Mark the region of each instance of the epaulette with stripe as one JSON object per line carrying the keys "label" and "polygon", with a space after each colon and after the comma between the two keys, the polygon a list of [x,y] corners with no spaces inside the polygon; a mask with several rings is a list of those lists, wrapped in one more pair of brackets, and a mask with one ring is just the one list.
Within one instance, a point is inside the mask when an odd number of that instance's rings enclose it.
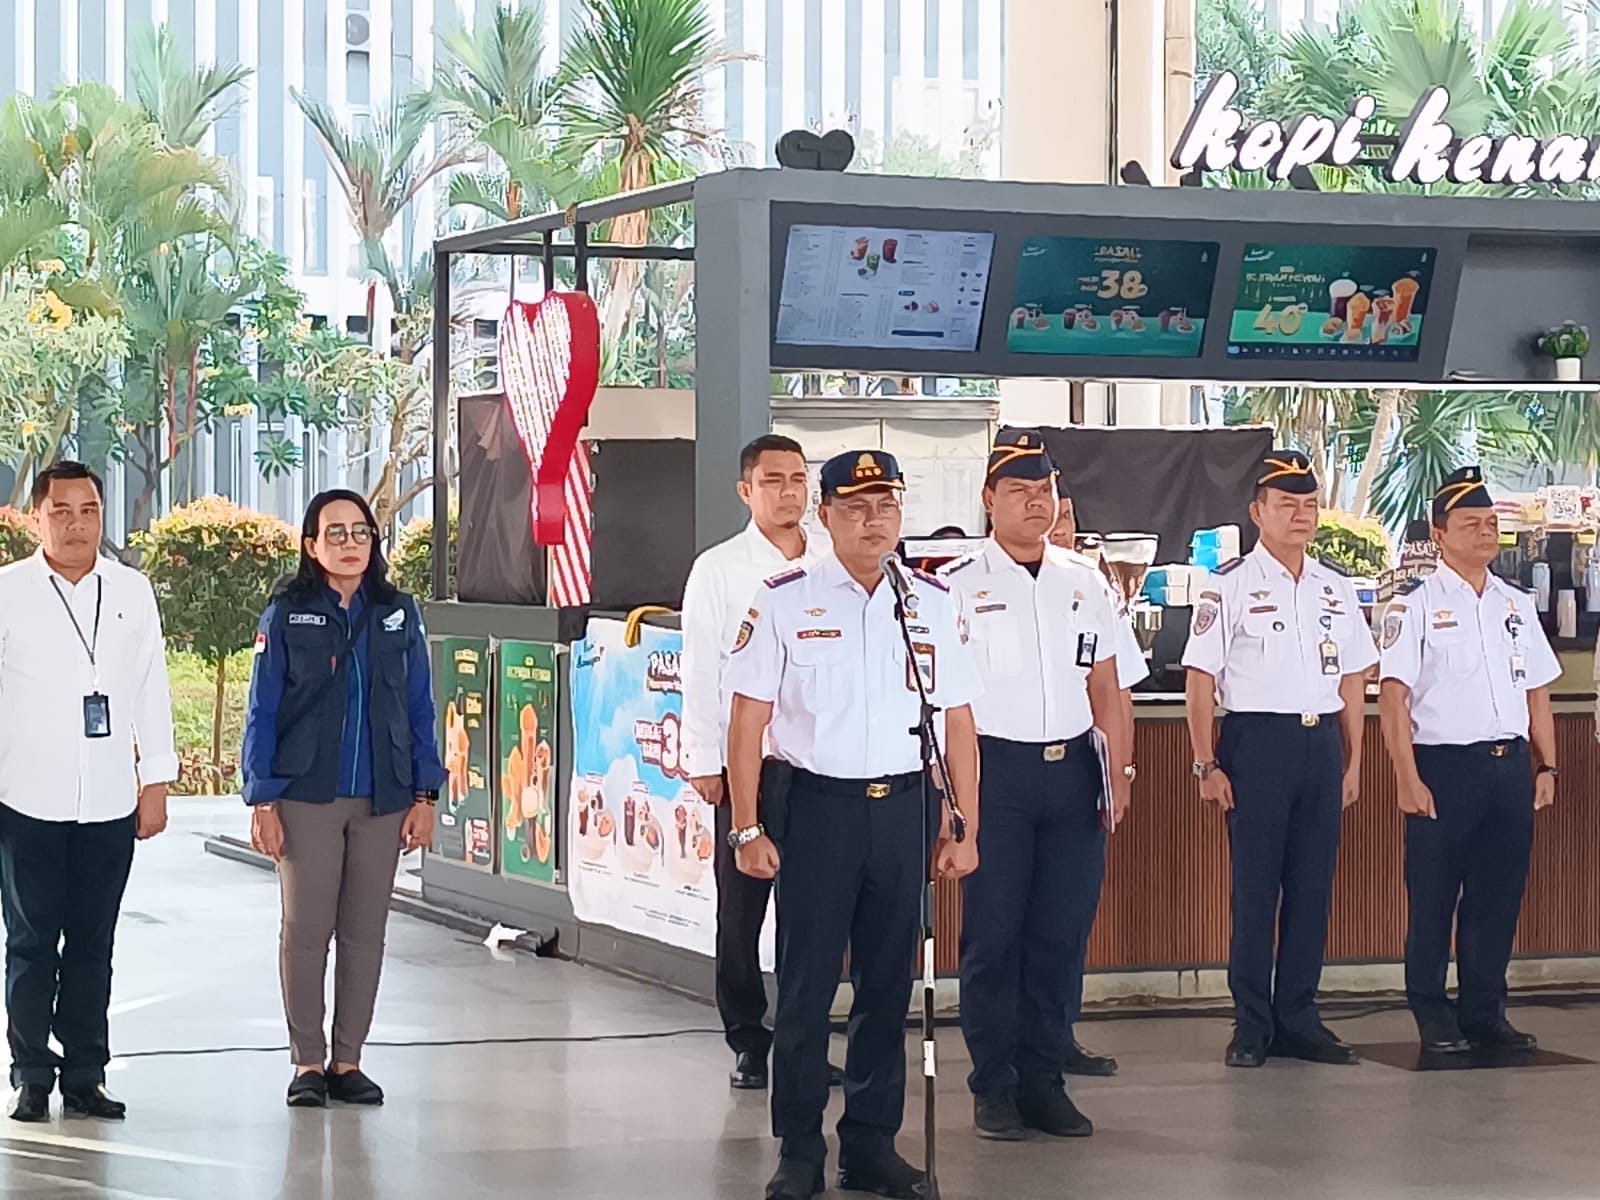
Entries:
{"label": "epaulette with stripe", "polygon": [[765,586],[769,588],[777,588],[798,580],[804,577],[806,573],[805,568],[795,568],[771,577],[765,580]]}
{"label": "epaulette with stripe", "polygon": [[1243,557],[1238,557],[1220,565],[1214,570],[1214,574],[1221,576],[1229,573],[1238,568],[1245,560]]}
{"label": "epaulette with stripe", "polygon": [[946,578],[976,562],[979,556],[969,554],[957,559],[941,568],[939,574]]}
{"label": "epaulette with stripe", "polygon": [[1337,575],[1343,577],[1348,578],[1352,577],[1352,573],[1348,568],[1343,565],[1328,559],[1322,559],[1320,558],[1316,560],[1320,566]]}
{"label": "epaulette with stripe", "polygon": [[917,568],[912,568],[912,574],[943,592],[950,592],[950,586],[944,581],[932,574]]}
{"label": "epaulette with stripe", "polygon": [[1410,595],[1420,589],[1426,581],[1425,577],[1418,576],[1405,581],[1396,588],[1394,594],[1400,596]]}

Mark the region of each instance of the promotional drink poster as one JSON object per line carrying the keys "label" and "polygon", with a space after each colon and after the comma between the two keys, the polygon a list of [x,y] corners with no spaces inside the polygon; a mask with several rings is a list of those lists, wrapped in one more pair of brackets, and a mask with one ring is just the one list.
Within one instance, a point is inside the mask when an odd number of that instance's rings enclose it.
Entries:
{"label": "promotional drink poster", "polygon": [[491,659],[488,639],[451,637],[442,640],[437,702],[442,724],[442,758],[449,777],[436,807],[436,837],[432,852],[450,861],[484,869],[494,866],[489,777],[489,674]]}
{"label": "promotional drink poster", "polygon": [[505,640],[499,647],[498,713],[498,769],[500,860],[502,875],[553,884],[557,867],[555,849],[557,837],[556,784],[557,713],[555,648],[547,644]]}

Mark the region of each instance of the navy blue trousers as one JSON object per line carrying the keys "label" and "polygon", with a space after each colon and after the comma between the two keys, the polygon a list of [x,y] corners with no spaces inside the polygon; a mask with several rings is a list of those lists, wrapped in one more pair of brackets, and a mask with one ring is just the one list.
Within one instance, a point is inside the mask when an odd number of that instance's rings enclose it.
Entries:
{"label": "navy blue trousers", "polygon": [[1231,855],[1232,917],[1229,976],[1239,1037],[1269,1042],[1278,1032],[1311,1034],[1321,1025],[1316,1000],[1324,958],[1342,815],[1343,744],[1337,715],[1324,715],[1319,724],[1307,728],[1295,714],[1228,713],[1223,719],[1216,760],[1231,782],[1235,808],[1228,814]]}
{"label": "navy blue trousers", "polygon": [[838,1129],[843,1159],[893,1141],[902,1123],[906,1079],[905,1032],[921,926],[921,903],[931,861],[924,830],[937,830],[934,790],[929,786],[929,812],[923,812],[921,779],[913,776],[884,799],[867,798],[867,781],[824,780],[796,771],[790,787],[782,830],[768,829],[779,847],[780,867],[776,882],[778,994],[773,1031],[772,1124],[783,1157],[823,1164],[827,1154],[821,1126],[830,1091],[829,1015],[848,948],[854,998],[849,1020],[844,1089],[845,1107]]}
{"label": "navy blue trousers", "polygon": [[[1450,1037],[1495,1024],[1504,1018],[1507,972],[1529,868],[1533,835],[1533,779],[1525,741],[1464,746],[1415,746],[1418,773],[1434,797],[1436,818],[1407,817],[1405,855],[1409,918],[1406,946],[1406,986],[1408,1003],[1424,1036]],[[1459,990],[1458,1002],[1453,1006],[1445,991],[1453,925],[1455,932]]]}
{"label": "navy blue trousers", "polygon": [[962,1030],[974,1065],[968,1083],[975,1094],[1046,1089],[1060,1084],[1071,1039],[1071,1020],[1081,998],[1082,958],[1098,904],[1104,870],[1106,835],[1100,821],[1101,770],[1087,736],[1073,740],[1061,761],[1045,762],[1042,746],[981,736],[979,867],[964,883],[960,962]]}

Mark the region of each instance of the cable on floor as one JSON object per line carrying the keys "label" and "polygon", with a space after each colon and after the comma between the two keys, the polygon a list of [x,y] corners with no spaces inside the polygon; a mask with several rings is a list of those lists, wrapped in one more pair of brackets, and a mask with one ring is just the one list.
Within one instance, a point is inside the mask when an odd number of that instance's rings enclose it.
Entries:
{"label": "cable on floor", "polygon": [[[383,1048],[446,1048],[494,1045],[579,1044],[659,1040],[688,1036],[711,1035],[722,1037],[725,1032],[719,1028],[687,1028],[674,1030],[586,1035],[496,1037],[393,1041],[368,1041],[365,1046]],[[203,1056],[237,1053],[289,1053],[288,1045],[266,1046],[231,1046],[144,1050],[114,1053],[114,1059],[131,1059]]]}

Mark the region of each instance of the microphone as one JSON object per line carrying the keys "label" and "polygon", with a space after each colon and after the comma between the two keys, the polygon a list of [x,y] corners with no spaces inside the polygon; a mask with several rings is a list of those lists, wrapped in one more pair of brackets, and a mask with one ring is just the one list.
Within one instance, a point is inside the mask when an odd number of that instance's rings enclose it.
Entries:
{"label": "microphone", "polygon": [[902,604],[906,604],[911,593],[911,585],[906,575],[904,565],[897,553],[890,551],[880,556],[879,565],[896,597],[900,600]]}

